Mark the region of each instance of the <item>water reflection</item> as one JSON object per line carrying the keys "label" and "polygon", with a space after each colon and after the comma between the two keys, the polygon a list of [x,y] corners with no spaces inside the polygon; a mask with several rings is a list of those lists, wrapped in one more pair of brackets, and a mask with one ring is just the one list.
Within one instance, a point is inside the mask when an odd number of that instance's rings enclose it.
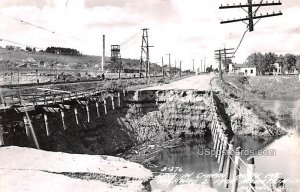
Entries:
{"label": "water reflection", "polygon": [[[290,133],[280,138],[266,138],[246,136],[236,136],[233,138],[235,147],[240,146],[244,149],[252,150],[256,153],[255,158],[256,172],[263,181],[269,186],[279,175],[285,178],[287,188],[289,192],[299,191],[300,187],[300,138],[300,133],[299,129],[300,125],[300,100],[264,100],[259,102],[266,110],[270,110],[277,114],[278,120],[278,125],[288,130]],[[151,183],[153,191],[171,191],[176,185],[188,183],[192,183],[201,184],[215,189],[219,191],[231,191],[224,188],[224,183],[220,183],[220,178],[224,178],[224,174],[218,174],[219,165],[215,157],[207,155],[199,155],[198,153],[200,148],[213,149],[212,138],[206,138],[202,140],[186,140],[182,142],[181,146],[174,148],[164,150],[158,155],[155,163],[161,168],[156,175],[159,175]],[[258,156],[257,153],[260,150],[271,151],[275,150],[276,154],[272,155]],[[169,168],[182,167],[182,172],[173,172],[174,170],[166,169],[161,172],[170,172],[166,175],[159,172],[165,167]],[[263,184],[257,180],[257,188],[262,187]],[[245,166],[242,165],[241,172],[246,174]],[[243,153],[242,158],[245,161],[248,156]],[[267,191],[261,189],[258,191]]]}
{"label": "water reflection", "polygon": [[[157,157],[155,164],[159,166],[161,170],[157,170],[157,176],[151,183],[154,191],[159,189],[163,191],[171,191],[177,185],[191,183],[201,184],[202,185],[217,189],[219,191],[229,191],[229,189],[224,188],[225,174],[219,173],[219,165],[215,157],[215,153],[213,153],[213,143],[211,137],[200,140],[190,139],[183,141],[179,147],[168,149],[164,149]],[[245,136],[233,138],[235,145],[244,147],[244,149],[251,149],[256,153],[275,140],[270,138],[266,139]],[[243,153],[241,158],[245,160],[245,159],[250,156]],[[246,173],[245,166],[241,166],[242,173]],[[176,171],[176,169],[180,168],[180,172]],[[245,179],[246,175],[242,175]]]}

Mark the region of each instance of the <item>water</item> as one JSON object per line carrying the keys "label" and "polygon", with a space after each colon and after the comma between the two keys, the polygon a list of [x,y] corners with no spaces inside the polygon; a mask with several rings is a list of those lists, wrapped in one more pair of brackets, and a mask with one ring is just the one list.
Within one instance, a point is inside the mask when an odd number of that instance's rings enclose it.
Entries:
{"label": "water", "polygon": [[[259,102],[266,110],[270,110],[276,113],[279,119],[277,125],[286,129],[290,133],[279,138],[263,138],[244,136],[234,137],[235,145],[250,150],[243,153],[242,158],[246,163],[247,156],[255,154],[255,167],[258,178],[256,178],[256,188],[260,191],[268,191],[265,186],[269,187],[276,181],[278,177],[283,177],[287,188],[289,192],[300,192],[300,133],[299,129],[300,125],[300,100],[264,100]],[[214,156],[202,154],[202,149],[213,149],[213,144],[211,138],[206,138],[202,140],[187,140],[182,142],[181,146],[174,148],[166,149],[159,154],[155,162],[158,167],[155,179],[151,182],[152,190],[156,191],[230,191],[231,185],[228,189],[224,188],[224,174],[219,174],[219,164]],[[241,167],[241,183],[239,191],[246,191],[247,184],[243,183],[246,177],[246,167],[242,162]],[[258,152],[264,152],[269,154],[263,155],[257,155]],[[186,184],[192,184],[192,188],[188,188]]]}

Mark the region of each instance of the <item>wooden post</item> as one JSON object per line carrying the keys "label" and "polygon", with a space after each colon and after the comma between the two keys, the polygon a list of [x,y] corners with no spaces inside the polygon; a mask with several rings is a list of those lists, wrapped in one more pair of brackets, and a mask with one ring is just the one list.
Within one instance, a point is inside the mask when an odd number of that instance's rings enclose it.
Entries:
{"label": "wooden post", "polygon": [[63,129],[66,130],[67,129],[65,123],[65,115],[63,110],[61,110],[61,115],[62,119]]}
{"label": "wooden post", "polygon": [[230,175],[231,171],[230,173],[232,159],[233,157],[233,140],[229,143],[228,150],[227,162],[226,167],[226,174],[225,172],[226,178],[225,187],[228,188],[229,186],[229,181]]}
{"label": "wooden post", "polygon": [[[40,148],[35,132],[31,122],[29,118],[29,116],[26,111],[26,116],[23,117],[24,122],[25,126],[25,128],[28,133],[26,133],[29,138],[30,134],[31,132],[31,134],[33,137],[34,142],[37,149],[41,149]],[[30,130],[30,133],[29,132]]]}
{"label": "wooden post", "polygon": [[126,96],[126,92],[127,91],[123,90],[123,95],[124,99]]}
{"label": "wooden post", "polygon": [[220,154],[218,152],[220,148],[222,135],[221,130],[219,125],[218,130],[218,138],[217,142],[216,151],[215,157],[218,158],[218,154]]}
{"label": "wooden post", "polygon": [[30,138],[29,126],[29,122],[26,116],[23,116],[23,119],[25,127],[25,132],[28,138],[29,136]]}
{"label": "wooden post", "polygon": [[89,124],[90,120],[90,116],[88,102],[86,106],[87,117],[87,121]]}
{"label": "wooden post", "polygon": [[56,103],[55,99],[54,94],[52,96],[53,104],[55,104]]}
{"label": "wooden post", "polygon": [[221,157],[220,160],[219,173],[223,173],[225,159],[226,153],[225,155],[227,148],[228,144],[227,146],[229,140],[228,137],[224,136],[223,139],[223,146],[224,144],[222,151]]}
{"label": "wooden post", "polygon": [[98,100],[97,102],[96,100],[96,105],[97,117],[100,117],[99,106]]}
{"label": "wooden post", "polygon": [[221,159],[223,151],[224,143],[224,135],[225,134],[221,133],[220,142],[220,146],[217,152],[218,152],[218,157],[217,162],[220,163],[221,163]]}
{"label": "wooden post", "polygon": [[273,183],[271,183],[271,190],[275,192],[285,192],[287,191],[285,186],[284,179],[283,177],[278,177],[278,178],[275,183],[275,185],[274,183],[275,188],[273,187]]}
{"label": "wooden post", "polygon": [[44,117],[45,125],[47,136],[49,136],[50,135],[48,122],[48,118],[46,113],[44,113]]}
{"label": "wooden post", "polygon": [[111,96],[112,108],[114,111],[115,107],[114,100],[114,96]]}
{"label": "wooden post", "polygon": [[256,191],[255,188],[255,175],[254,177],[255,170],[254,157],[249,157],[247,160],[247,181],[249,182],[249,186],[250,186],[248,191],[250,192],[254,192]]}
{"label": "wooden post", "polygon": [[106,115],[107,113],[107,103],[105,97],[103,101],[104,103],[104,109]]}
{"label": "wooden post", "polygon": [[77,108],[74,108],[75,117],[76,121],[76,124],[79,125],[78,115],[78,111]]}
{"label": "wooden post", "polygon": [[234,166],[233,181],[233,185],[231,191],[232,192],[237,192],[238,190],[239,177],[240,161],[240,157],[241,147],[238,147],[236,150],[235,157]]}
{"label": "wooden post", "polygon": [[3,131],[4,133],[3,126],[2,118],[0,115],[0,147],[5,145],[4,139],[3,136]]}
{"label": "wooden post", "polygon": [[214,148],[212,149],[216,150],[217,148],[219,138],[218,129],[219,128],[216,128],[215,137]]}
{"label": "wooden post", "polygon": [[119,91],[118,94],[118,107],[121,107],[121,99]]}

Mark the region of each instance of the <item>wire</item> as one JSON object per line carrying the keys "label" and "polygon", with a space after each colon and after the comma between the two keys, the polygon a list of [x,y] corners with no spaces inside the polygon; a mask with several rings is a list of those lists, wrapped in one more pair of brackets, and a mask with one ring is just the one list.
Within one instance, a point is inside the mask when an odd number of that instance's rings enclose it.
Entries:
{"label": "wire", "polygon": [[40,49],[44,49],[44,48],[33,46],[25,44],[10,40],[1,38],[0,41],[3,41],[18,45],[28,47],[34,47]]}
{"label": "wire", "polygon": [[248,31],[248,28],[244,33],[237,47],[234,52],[233,57],[234,57],[240,46],[245,36]]}
{"label": "wire", "polygon": [[44,30],[53,34],[55,33],[55,32],[51,30],[44,27],[43,27],[36,25],[24,20],[22,20],[13,16],[7,15],[5,13],[6,16],[11,18],[20,22],[34,27],[39,29]]}
{"label": "wire", "polygon": [[124,45],[130,41],[137,37],[137,35],[141,32],[138,32],[128,38],[124,41],[121,43],[120,42],[120,47]]}
{"label": "wire", "polygon": [[255,15],[259,8],[261,7],[263,0],[261,0],[260,3],[260,4],[253,13]]}
{"label": "wire", "polygon": [[[233,55],[234,57],[239,48],[246,34],[249,30],[248,28],[243,34],[243,35]],[[255,15],[256,14],[258,10],[261,6],[263,2],[263,0],[261,0],[259,4],[260,4],[253,13]],[[255,26],[258,22],[260,19],[253,25]]]}

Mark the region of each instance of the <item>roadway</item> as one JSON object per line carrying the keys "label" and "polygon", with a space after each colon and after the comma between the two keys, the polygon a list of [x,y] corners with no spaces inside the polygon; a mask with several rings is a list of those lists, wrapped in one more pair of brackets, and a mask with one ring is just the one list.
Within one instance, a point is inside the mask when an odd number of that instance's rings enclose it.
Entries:
{"label": "roadway", "polygon": [[186,78],[166,84],[161,85],[157,86],[149,87],[141,89],[139,90],[171,90],[175,89],[184,90],[190,90],[209,91],[210,89],[210,82],[213,77],[215,77],[215,75],[197,75],[195,76],[194,76]]}

